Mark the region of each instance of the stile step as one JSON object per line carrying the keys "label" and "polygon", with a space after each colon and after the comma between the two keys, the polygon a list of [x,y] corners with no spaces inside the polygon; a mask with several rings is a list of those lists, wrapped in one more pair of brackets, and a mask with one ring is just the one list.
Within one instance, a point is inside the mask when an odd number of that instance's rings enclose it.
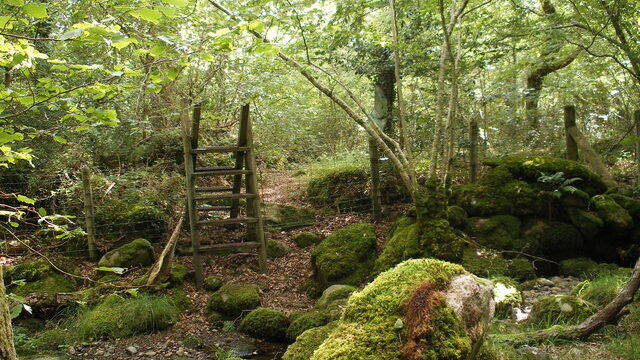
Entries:
{"label": "stile step", "polygon": [[197,211],[227,211],[231,210],[232,207],[230,206],[201,206],[196,208]]}
{"label": "stile step", "polygon": [[242,243],[216,244],[214,245],[204,246],[199,248],[199,253],[205,253],[209,254],[224,253],[231,251],[239,252],[250,251],[254,250],[260,247],[260,242],[244,242]]}
{"label": "stile step", "polygon": [[231,146],[208,146],[204,147],[198,147],[191,150],[191,152],[195,154],[211,153],[215,153],[238,152],[245,152],[249,150],[249,147]]}
{"label": "stile step", "polygon": [[213,200],[228,199],[255,198],[258,196],[255,194],[240,193],[238,194],[227,194],[207,195],[195,197],[195,201]]}
{"label": "stile step", "polygon": [[259,220],[257,218],[249,217],[240,217],[238,218],[219,219],[211,220],[202,220],[197,222],[198,225],[221,225],[232,224],[251,223],[255,223]]}
{"label": "stile step", "polygon": [[199,193],[211,193],[220,192],[233,191],[232,187],[219,186],[215,186],[213,187],[197,187],[196,186],[195,191]]}
{"label": "stile step", "polygon": [[196,171],[191,175],[196,176],[214,176],[237,175],[247,175],[252,174],[252,171],[248,170],[231,169],[209,170],[202,170],[196,169]]}

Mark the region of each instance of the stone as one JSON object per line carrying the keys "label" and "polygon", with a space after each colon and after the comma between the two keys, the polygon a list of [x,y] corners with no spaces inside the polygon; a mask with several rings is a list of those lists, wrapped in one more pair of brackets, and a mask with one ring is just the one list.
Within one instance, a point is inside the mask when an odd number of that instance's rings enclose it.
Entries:
{"label": "stone", "polygon": [[138,351],[136,347],[134,346],[129,346],[125,349],[127,353],[132,355],[137,353]]}
{"label": "stone", "polygon": [[101,258],[98,264],[99,266],[108,267],[124,267],[147,266],[152,265],[155,258],[155,254],[153,246],[148,240],[140,238],[108,252]]}
{"label": "stone", "polygon": [[227,284],[222,286],[219,290],[212,294],[208,301],[207,310],[208,314],[219,313],[230,318],[238,318],[244,311],[248,311],[254,309],[259,306],[261,302],[261,298],[258,285],[250,284]]}
{"label": "stone", "polygon": [[267,225],[284,230],[288,230],[311,225],[315,223],[315,212],[312,208],[300,207],[290,205],[271,203],[264,203],[262,206],[264,213],[264,220]]}

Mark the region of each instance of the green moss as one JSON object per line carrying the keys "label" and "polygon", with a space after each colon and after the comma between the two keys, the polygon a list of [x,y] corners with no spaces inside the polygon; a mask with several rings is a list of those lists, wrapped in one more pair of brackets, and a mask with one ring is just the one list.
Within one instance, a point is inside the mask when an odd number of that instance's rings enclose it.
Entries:
{"label": "green moss", "polygon": [[546,156],[532,156],[526,157],[510,156],[483,162],[491,167],[504,167],[514,178],[526,181],[530,183],[535,183],[541,174],[551,175],[559,172],[563,172],[565,178],[580,178],[581,180],[571,184],[591,195],[601,194],[605,192],[607,188],[601,178],[593,172],[581,164],[574,161]]}
{"label": "green moss", "polygon": [[140,238],[128,243],[116,249],[107,252],[99,261],[99,266],[112,267],[123,267],[146,266],[153,264],[155,256],[154,248],[148,240]]}
{"label": "green moss", "polygon": [[538,298],[533,305],[529,321],[536,324],[543,324],[547,326],[551,324],[566,323],[578,323],[582,321],[592,314],[597,310],[593,305],[577,297],[568,295],[556,295]]}
{"label": "green moss", "polygon": [[81,312],[71,326],[72,331],[78,339],[84,341],[93,339],[110,338],[108,339],[124,338],[137,334],[153,332],[167,328],[178,320],[180,311],[171,299],[165,296],[141,294],[135,297],[126,299],[116,295],[110,295],[96,306]]}
{"label": "green moss", "polygon": [[316,308],[324,308],[329,304],[336,300],[343,299],[347,299],[353,292],[357,290],[355,287],[347,285],[337,285],[337,284],[329,287],[323,291],[322,296],[318,300],[316,304]]}
{"label": "green moss", "polygon": [[203,284],[203,288],[208,291],[216,291],[220,289],[223,285],[224,282],[223,279],[217,276],[210,276],[206,278],[205,277]]}
{"label": "green moss", "polygon": [[331,170],[310,179],[307,189],[307,196],[311,203],[317,206],[328,207],[333,207],[341,205],[357,205],[357,201],[368,200],[368,187],[369,175],[366,170],[359,168],[353,168],[349,169],[341,169]]}
{"label": "green moss", "polygon": [[[415,288],[420,284],[428,282],[439,288],[444,288],[452,277],[465,272],[461,266],[432,259],[415,259],[403,262],[394,268],[381,274],[362,290],[355,293],[351,296],[337,327],[313,354],[312,360],[330,359],[334,360],[349,359],[398,359],[403,346],[401,333],[394,325],[405,316],[404,305]],[[443,303],[432,308],[431,317],[432,333],[426,338],[419,340],[424,341],[426,351],[424,355],[424,359],[457,359],[464,358],[470,350],[470,341],[461,327],[460,321],[451,308]]]}
{"label": "green moss", "polygon": [[569,218],[571,222],[581,233],[587,240],[596,239],[599,235],[604,227],[604,221],[600,218],[599,218],[595,212],[574,208],[567,208],[566,211]]}
{"label": "green moss", "polygon": [[222,286],[219,290],[212,294],[208,302],[207,309],[208,312],[218,312],[227,317],[234,318],[241,316],[243,312],[251,310],[259,306],[261,302],[261,298],[258,286],[251,284],[227,284]]}
{"label": "green moss", "polygon": [[299,247],[304,248],[315,244],[316,245],[320,243],[322,239],[320,237],[313,233],[309,232],[302,232],[294,237],[294,241]]}
{"label": "green moss", "polygon": [[172,268],[172,270],[169,277],[169,281],[171,285],[175,286],[179,286],[183,284],[189,272],[189,271],[188,267],[182,264],[174,264]]}
{"label": "green moss", "polygon": [[290,250],[289,246],[281,242],[274,240],[268,240],[267,243],[267,255],[272,258],[280,258],[285,256]]}
{"label": "green moss", "polygon": [[184,310],[188,309],[191,303],[186,291],[181,288],[175,288],[169,290],[168,294],[170,299],[180,310]]}
{"label": "green moss", "polygon": [[545,256],[556,260],[574,256],[583,252],[584,243],[582,235],[577,228],[570,224],[556,221],[550,221],[542,219],[530,219],[524,224],[523,236],[530,243],[537,243],[539,247],[539,252]]}
{"label": "green moss", "polygon": [[594,261],[588,258],[581,257],[579,258],[573,258],[564,260],[560,262],[560,274],[566,276],[570,276],[583,277],[592,272],[596,271],[598,264]]}
{"label": "green moss", "polygon": [[471,236],[475,237],[480,244],[487,246],[493,249],[508,250],[515,250],[533,253],[537,251],[537,243],[524,238],[520,236],[521,222],[517,217],[509,215],[498,215],[488,218],[481,218],[475,217],[469,219],[469,226],[467,231]]}
{"label": "green moss", "polygon": [[291,323],[288,328],[286,332],[286,336],[288,341],[292,342],[296,341],[296,338],[304,332],[309,329],[323,326],[328,323],[329,319],[325,313],[319,312],[310,312],[297,316]]}
{"label": "green moss", "polygon": [[7,269],[5,273],[5,283],[9,283],[14,280],[35,281],[49,275],[49,273],[53,272],[54,270],[48,262],[43,260],[33,261],[25,262],[15,265]]}
{"label": "green moss", "polygon": [[492,182],[481,184],[475,184],[459,185],[452,187],[452,197],[455,203],[460,206],[469,214],[475,216],[488,216],[504,214],[510,214],[526,216],[533,215],[542,215],[546,210],[546,201],[541,191],[528,183],[523,181],[515,180],[502,185],[495,185],[499,182]]}
{"label": "green moss", "polygon": [[599,217],[604,220],[605,224],[614,230],[623,232],[632,228],[633,226],[633,220],[628,211],[621,206],[609,195],[597,195],[592,198],[591,201]]}
{"label": "green moss", "polygon": [[329,335],[337,326],[337,322],[333,322],[323,326],[309,329],[298,336],[295,342],[288,347],[282,359],[285,360],[309,360],[315,351],[326,339]]}
{"label": "green moss", "polygon": [[72,341],[72,337],[70,333],[65,329],[61,328],[57,328],[48,330],[38,333],[31,341],[31,345],[36,349],[42,351],[53,351],[60,350],[60,347],[70,343]]}
{"label": "green moss", "polygon": [[263,204],[264,218],[265,222],[269,225],[284,230],[293,229],[314,224],[315,222],[315,211],[312,209],[304,207],[300,207],[289,205],[270,203]]}
{"label": "green moss", "polygon": [[570,208],[587,209],[590,201],[590,197],[588,193],[578,189],[577,188],[574,192],[570,193],[565,193],[561,196],[560,201],[562,205],[565,209]]}
{"label": "green moss", "polygon": [[8,291],[20,296],[24,296],[31,293],[47,293],[52,294],[73,292],[76,288],[76,280],[60,274],[51,273],[40,280],[29,282],[22,286],[11,286]]}
{"label": "green moss", "polygon": [[462,266],[468,271],[480,277],[491,277],[506,275],[509,262],[497,252],[493,251],[487,251],[483,250],[481,251],[471,248],[465,249],[462,261]]}
{"label": "green moss", "polygon": [[466,228],[467,224],[468,216],[466,212],[463,208],[459,206],[454,205],[447,208],[447,219],[452,227],[462,230]]}
{"label": "green moss", "polygon": [[286,332],[289,325],[289,322],[286,316],[282,313],[275,310],[263,308],[257,308],[249,313],[241,322],[239,328],[240,331],[256,338],[273,341],[284,341],[286,338]]}
{"label": "green moss", "polygon": [[383,252],[376,261],[375,268],[377,272],[383,271],[406,259],[422,257],[423,251],[420,245],[420,232],[419,225],[411,217],[400,217],[394,224],[390,231],[389,237],[385,244]]}
{"label": "green moss", "polygon": [[109,199],[96,209],[96,226],[98,230],[98,236],[102,238],[113,239],[119,240],[124,239],[130,240],[141,237],[155,241],[163,237],[167,231],[167,217],[157,204],[150,204],[145,200],[132,200],[127,198]]}
{"label": "green moss", "polygon": [[[73,292],[77,288],[77,283],[75,279],[64,275],[59,272],[47,261],[39,260],[35,261],[25,262],[14,266],[8,269],[6,273],[5,282],[8,286],[7,292],[22,296],[32,293],[48,293],[52,294]],[[57,267],[67,272],[77,274],[77,270],[73,266],[62,264],[56,264]],[[25,280],[25,284],[21,286],[17,285],[9,285],[12,281]]]}
{"label": "green moss", "polygon": [[610,197],[618,204],[622,207],[627,210],[634,220],[640,223],[640,200],[627,196],[619,194],[609,194]]}
{"label": "green moss", "polygon": [[494,298],[496,305],[495,316],[501,319],[508,319],[511,317],[513,308],[520,305],[523,301],[521,293],[512,279],[508,278],[495,278],[491,280],[494,284]]}
{"label": "green moss", "polygon": [[314,277],[322,289],[332,284],[359,285],[371,271],[376,255],[376,236],[373,225],[364,223],[359,223],[346,226],[336,231],[319,244],[313,251],[311,255],[311,261],[314,271]]}
{"label": "green moss", "polygon": [[535,269],[532,262],[525,258],[516,258],[509,261],[507,272],[509,276],[520,281],[524,281],[534,279],[536,275]]}

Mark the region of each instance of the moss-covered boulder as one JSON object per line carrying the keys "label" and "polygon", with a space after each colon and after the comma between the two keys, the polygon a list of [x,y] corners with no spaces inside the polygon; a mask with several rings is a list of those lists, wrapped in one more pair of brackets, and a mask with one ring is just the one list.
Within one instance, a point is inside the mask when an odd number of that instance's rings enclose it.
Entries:
{"label": "moss-covered boulder", "polygon": [[322,344],[337,325],[335,321],[321,327],[312,328],[304,332],[296,338],[296,341],[288,347],[282,358],[284,360],[309,360],[317,348]]}
{"label": "moss-covered boulder", "polygon": [[106,253],[99,261],[99,266],[110,267],[125,267],[148,266],[153,264],[155,257],[154,249],[151,243],[145,239],[139,238]]}
{"label": "moss-covered boulder", "polygon": [[479,243],[493,249],[506,250],[515,250],[532,253],[537,252],[538,245],[535,241],[531,241],[521,236],[521,222],[517,217],[509,215],[497,215],[489,218],[474,217],[469,219],[467,231],[471,236],[475,237]]}
{"label": "moss-covered boulder", "polygon": [[141,294],[135,297],[125,298],[115,295],[110,295],[95,306],[80,312],[78,316],[71,325],[72,332],[81,340],[85,341],[93,339],[95,340],[103,338],[116,339],[128,337],[137,334],[154,332],[165,329],[176,322],[179,317],[180,310],[168,296]]}
{"label": "moss-covered boulder", "polygon": [[510,277],[519,281],[523,281],[530,280],[536,278],[536,271],[534,266],[532,262],[527,259],[522,257],[518,257],[510,260],[507,269],[507,273]]}
{"label": "moss-covered boulder", "polygon": [[508,319],[512,316],[513,308],[521,305],[523,301],[522,295],[516,283],[513,279],[505,277],[492,278],[494,286],[493,295],[494,293],[494,299],[496,303],[496,312],[495,310],[496,317],[503,319]]}
{"label": "moss-covered boulder", "polygon": [[264,203],[262,207],[264,214],[264,219],[267,225],[284,230],[293,229],[310,225],[315,224],[315,211],[309,208],[283,204],[269,203]]}
{"label": "moss-covered boulder", "polygon": [[468,271],[478,276],[488,278],[506,275],[508,270],[509,262],[497,252],[483,249],[467,248],[469,249],[465,249],[461,265]]}
{"label": "moss-covered boulder", "polygon": [[286,333],[289,325],[289,321],[285,315],[281,312],[276,310],[264,308],[258,308],[248,313],[241,321],[238,329],[242,332],[256,338],[273,341],[284,341],[286,338]]}
{"label": "moss-covered boulder", "polygon": [[530,219],[524,224],[522,235],[529,243],[537,243],[539,252],[550,259],[559,260],[567,258],[584,253],[584,240],[579,230],[574,226],[568,223],[543,219]]}
{"label": "moss-covered boulder", "polygon": [[322,312],[313,311],[298,316],[293,320],[291,322],[286,332],[286,336],[288,341],[292,342],[296,341],[297,337],[309,329],[323,326],[327,324],[329,320],[328,316]]}
{"label": "moss-covered boulder", "polygon": [[452,205],[447,208],[447,219],[452,227],[462,230],[466,228],[467,224],[468,216],[465,210],[461,206]]}
{"label": "moss-covered boulder", "polygon": [[279,258],[283,257],[288,253],[289,253],[291,249],[285,244],[281,242],[274,240],[268,240],[267,243],[267,256],[271,258]]}
{"label": "moss-covered boulder", "polygon": [[467,274],[461,266],[432,259],[415,259],[403,262],[394,268],[381,274],[362,290],[352,295],[336,328],[312,355],[311,360],[382,359],[398,359],[411,354],[422,353],[424,359],[451,359],[472,358],[479,347],[493,313],[494,307],[491,285]]}
{"label": "moss-covered boulder", "polygon": [[376,262],[375,267],[376,272],[382,272],[405,260],[413,258],[432,257],[444,260],[457,262],[462,259],[464,246],[463,233],[451,227],[446,219],[440,218],[426,219],[421,222],[417,222],[412,217],[401,217],[394,223],[382,253]]}
{"label": "moss-covered boulder", "polygon": [[533,323],[549,325],[549,324],[568,323],[578,323],[582,321],[592,314],[597,310],[595,306],[577,297],[569,295],[556,295],[538,298],[534,303],[530,314],[529,321]]}
{"label": "moss-covered boulder", "polygon": [[597,195],[592,198],[591,201],[599,217],[604,221],[605,225],[615,232],[617,235],[625,234],[634,227],[633,219],[627,210],[621,206],[609,195]]}
{"label": "moss-covered boulder", "polygon": [[168,225],[168,217],[166,213],[162,211],[159,204],[152,204],[147,202],[147,200],[132,200],[128,198],[115,198],[107,200],[96,209],[96,221],[97,235],[101,238],[116,240],[133,240],[141,237],[152,241],[156,241],[160,239],[166,234]]}
{"label": "moss-covered boulder", "polygon": [[207,306],[208,313],[219,313],[230,318],[236,318],[245,312],[257,308],[261,303],[261,296],[257,285],[249,284],[226,284],[210,296]]}
{"label": "moss-covered boulder", "polygon": [[604,222],[595,212],[576,208],[566,208],[566,212],[571,222],[581,233],[586,240],[593,240],[599,237],[604,227]]}
{"label": "moss-covered boulder", "polygon": [[332,285],[323,291],[322,296],[317,300],[316,307],[320,308],[324,308],[332,302],[341,299],[347,299],[353,292],[357,290],[354,286],[336,284]]}
{"label": "moss-covered boulder", "polygon": [[307,196],[310,202],[316,206],[327,207],[353,206],[357,206],[359,202],[369,201],[368,190],[369,175],[365,169],[361,168],[345,168],[332,170],[318,175],[310,179],[307,189]]}
{"label": "moss-covered boulder", "polygon": [[626,210],[633,218],[636,225],[640,224],[640,199],[634,198],[620,194],[613,193],[609,195],[612,199]]}
{"label": "moss-covered boulder", "polygon": [[[77,282],[74,278],[66,276],[55,269],[49,262],[42,260],[38,260],[20,263],[7,269],[4,278],[6,284],[8,285],[7,292],[22,296],[32,293],[45,293],[52,294],[73,292],[77,286]],[[55,266],[69,273],[77,274],[77,270],[72,266],[66,264],[58,263]],[[11,284],[20,280],[24,280],[24,284],[20,286],[17,283]]]}
{"label": "moss-covered boulder", "polygon": [[208,291],[216,291],[218,290],[222,287],[224,283],[223,279],[217,276],[209,276],[204,279],[203,284],[203,288]]}
{"label": "moss-covered boulder", "polygon": [[182,264],[174,264],[171,272],[168,279],[171,286],[180,286],[183,284],[189,273],[188,267]]}
{"label": "moss-covered boulder", "polygon": [[580,257],[578,258],[574,258],[568,259],[561,261],[559,267],[561,275],[568,276],[583,277],[593,272],[597,271],[598,264],[590,258]]}
{"label": "moss-covered boulder", "polygon": [[313,251],[311,255],[311,261],[318,290],[322,290],[332,284],[340,284],[359,285],[371,271],[377,255],[376,250],[376,236],[373,225],[365,223],[357,223],[339,229],[322,241]]}
{"label": "moss-covered boulder", "polygon": [[313,233],[309,232],[302,232],[294,237],[294,241],[299,247],[304,248],[312,245],[316,245],[320,243],[322,240],[319,236]]}

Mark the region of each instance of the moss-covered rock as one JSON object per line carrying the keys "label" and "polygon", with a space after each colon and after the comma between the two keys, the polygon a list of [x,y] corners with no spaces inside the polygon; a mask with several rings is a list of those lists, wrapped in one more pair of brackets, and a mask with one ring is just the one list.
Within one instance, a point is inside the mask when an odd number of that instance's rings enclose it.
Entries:
{"label": "moss-covered rock", "polygon": [[99,237],[108,239],[119,240],[123,239],[128,240],[133,240],[141,237],[152,241],[156,241],[160,239],[166,234],[168,225],[168,217],[157,204],[151,204],[144,200],[133,200],[126,198],[115,198],[107,200],[100,206],[96,210],[96,225]]}
{"label": "moss-covered rock", "polygon": [[267,243],[267,255],[271,258],[280,258],[285,256],[290,250],[289,246],[281,242],[274,240],[268,240]]}
{"label": "moss-covered rock", "polygon": [[294,241],[299,247],[304,248],[312,245],[316,245],[320,243],[322,240],[319,236],[313,233],[309,232],[302,232],[294,237]]}
{"label": "moss-covered rock", "polygon": [[566,276],[570,276],[583,277],[592,272],[597,271],[598,264],[591,259],[582,257],[577,258],[573,258],[564,260],[560,262],[560,274]]}
{"label": "moss-covered rock", "polygon": [[298,316],[293,320],[291,322],[286,332],[287,340],[291,342],[295,342],[297,337],[307,330],[309,329],[323,326],[327,324],[330,318],[325,314],[321,312],[309,312]]}
{"label": "moss-covered rock", "polygon": [[267,225],[284,230],[293,229],[310,225],[315,224],[315,211],[309,208],[290,205],[271,203],[266,203],[262,205],[264,215],[264,219]]}
{"label": "moss-covered rock", "polygon": [[110,295],[96,306],[81,312],[72,324],[71,329],[78,339],[83,340],[107,338],[112,339],[128,337],[137,334],[153,332],[167,328],[178,320],[180,311],[171,299],[165,296],[141,294],[132,298],[125,298],[115,295]]}
{"label": "moss-covered rock", "polygon": [[508,250],[515,250],[532,253],[537,252],[537,243],[525,238],[520,235],[521,226],[521,222],[517,217],[509,215],[499,215],[487,218],[474,217],[469,219],[468,233],[472,236],[476,238],[479,243],[493,249]]}
{"label": "moss-covered rock", "polygon": [[533,304],[530,316],[529,321],[533,323],[549,325],[549,324],[568,323],[579,323],[595,312],[596,310],[595,306],[577,297],[568,295],[557,295],[538,298]]}
{"label": "moss-covered rock", "polygon": [[376,272],[384,271],[405,260],[413,258],[430,257],[456,262],[462,259],[465,242],[463,238],[464,234],[450,226],[447,220],[441,218],[427,219],[417,223],[412,217],[401,217],[395,223],[390,232],[390,236],[385,244],[384,250],[376,262],[375,267]]}
{"label": "moss-covered rock", "polygon": [[452,205],[447,208],[447,219],[452,227],[462,230],[466,228],[467,224],[468,216],[465,210],[461,206]]}
{"label": "moss-covered rock", "polygon": [[562,205],[564,209],[568,208],[587,209],[589,205],[590,199],[589,194],[581,190],[577,189],[574,192],[563,193],[560,199]]}
{"label": "moss-covered rock", "polygon": [[346,226],[336,231],[320,243],[311,254],[311,261],[314,272],[314,276],[319,288],[323,289],[332,284],[341,284],[356,285],[360,284],[371,271],[376,257],[376,236],[373,225],[364,223],[359,223]]}
{"label": "moss-covered rock", "polygon": [[357,290],[354,286],[336,284],[332,285],[323,291],[322,296],[318,300],[316,304],[316,308],[323,308],[331,303],[336,300],[343,299],[348,299],[353,292]]}
{"label": "moss-covered rock", "polygon": [[179,286],[183,284],[186,278],[189,273],[189,269],[185,265],[181,264],[174,264],[172,268],[172,270],[169,276],[169,283],[173,286]]}
{"label": "moss-covered rock", "polygon": [[586,240],[593,240],[599,237],[604,226],[604,222],[595,212],[574,208],[566,208],[566,212],[571,222],[581,233]]}
{"label": "moss-covered rock", "polygon": [[257,308],[244,317],[239,326],[240,331],[256,338],[273,341],[284,341],[286,338],[286,334],[289,324],[287,317],[280,311],[264,308]]}
{"label": "moss-covered rock", "polygon": [[519,257],[519,258],[510,259],[507,270],[507,273],[510,277],[519,281],[523,281],[530,280],[536,278],[536,272],[533,263],[529,260],[525,258]]}
{"label": "moss-covered rock", "polygon": [[218,290],[222,287],[224,283],[223,279],[217,276],[209,276],[204,279],[203,284],[203,288],[208,291],[216,291]]}
{"label": "moss-covered rock", "polygon": [[627,210],[621,206],[609,195],[597,195],[592,198],[591,201],[599,217],[604,221],[605,225],[609,227],[618,234],[623,234],[632,229],[634,224],[633,219]]}
{"label": "moss-covered rock", "polygon": [[506,275],[509,263],[508,261],[497,252],[488,250],[482,250],[471,248],[465,249],[461,265],[468,271],[478,276],[490,278],[493,277]]}
{"label": "moss-covered rock", "polygon": [[564,259],[584,252],[584,241],[582,235],[578,229],[572,225],[567,223],[556,221],[550,221],[543,219],[530,219],[524,224],[523,231],[523,236],[530,243],[537,243],[539,252],[545,256],[555,260]]}
{"label": "moss-covered rock", "polygon": [[[481,181],[481,183],[475,184],[457,185],[452,187],[452,197],[455,203],[463,208],[469,215],[476,216],[490,216],[504,214],[510,214],[526,216],[535,215],[542,215],[546,210],[546,200],[544,199],[543,192],[524,181],[515,180],[509,181],[503,184],[495,179],[491,179],[497,181]],[[513,178],[509,175],[506,175],[508,180]],[[495,169],[491,171],[495,174]]]}
{"label": "moss-covered rock", "polygon": [[629,196],[614,193],[609,195],[612,199],[626,210],[631,215],[634,220],[634,222],[637,226],[640,222],[640,199],[633,198]]}
{"label": "moss-covered rock", "polygon": [[[482,287],[473,277],[467,275],[461,266],[432,259],[415,259],[403,262],[394,268],[381,274],[361,291],[354,293],[350,298],[347,306],[336,328],[312,355],[311,360],[376,359],[399,359],[404,354],[422,352],[425,359],[459,359],[468,357],[480,342],[493,311],[490,287],[486,285],[486,294],[482,291],[475,293],[476,310],[471,311],[459,293],[452,297],[459,300],[459,311],[465,312],[465,324],[449,304],[452,300],[447,294],[455,293],[452,283],[464,279]],[[426,314],[424,317],[416,313]],[[304,332],[299,338],[304,337]]]}
{"label": "moss-covered rock", "polygon": [[[21,263],[11,267],[7,270],[4,278],[5,282],[8,286],[7,291],[15,294],[19,296],[24,296],[31,293],[47,293],[52,294],[73,292],[77,286],[77,282],[74,278],[66,276],[54,269],[49,262],[42,260],[35,260]],[[68,273],[77,274],[77,270],[73,266],[57,263],[57,267]],[[24,280],[24,285],[20,286],[18,284],[10,285],[13,281]]]}
{"label": "moss-covered rock", "polygon": [[309,329],[297,337],[295,343],[291,344],[283,356],[282,360],[309,360],[315,351],[326,339],[329,335],[337,326],[337,322],[333,322],[323,326]]}
{"label": "moss-covered rock", "polygon": [[106,253],[99,261],[99,266],[110,267],[125,267],[148,266],[153,264],[155,257],[154,249],[151,243],[145,239],[139,238]]}
{"label": "moss-covered rock", "polygon": [[219,290],[212,294],[208,301],[207,308],[207,312],[216,312],[231,318],[236,318],[245,312],[257,308],[261,303],[261,298],[258,286],[251,284],[227,284],[222,286]]}
{"label": "moss-covered rock", "polygon": [[513,308],[521,305],[523,300],[522,295],[514,280],[504,277],[500,277],[491,279],[494,284],[494,299],[496,303],[496,312],[495,310],[496,317],[503,319],[508,319],[512,316]]}

